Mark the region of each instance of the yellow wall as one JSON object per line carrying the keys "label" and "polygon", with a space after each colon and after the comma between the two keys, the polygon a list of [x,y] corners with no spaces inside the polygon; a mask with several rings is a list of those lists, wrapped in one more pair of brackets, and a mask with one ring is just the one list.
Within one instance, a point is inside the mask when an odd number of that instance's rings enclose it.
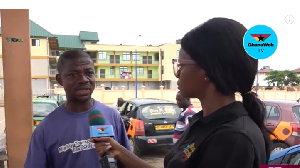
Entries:
{"label": "yellow wall", "polygon": [[89,51],[113,51],[120,52],[129,51],[133,51],[137,50],[137,52],[159,52],[157,53],[161,54],[160,51],[164,51],[164,59],[162,60],[162,64],[161,63],[161,55],[160,54],[159,66],[159,80],[161,80],[161,65],[164,65],[164,73],[162,76],[162,80],[177,80],[174,76],[173,72],[172,59],[176,58],[177,50],[181,49],[180,48],[180,44],[163,44],[159,46],[144,46],[124,45],[114,45],[94,44],[85,44],[86,50]]}
{"label": "yellow wall", "polygon": [[[49,72],[48,65],[49,65],[49,61],[46,59],[31,59],[31,75],[36,78],[44,78],[48,76]],[[3,75],[3,69],[2,58],[0,58],[0,77],[4,76]]]}
{"label": "yellow wall", "polygon": [[[157,52],[161,54],[161,53],[160,51],[164,51],[164,59],[159,61],[159,71],[158,69],[159,75],[159,80],[169,80],[174,81],[172,80],[177,80],[174,76],[173,74],[172,59],[177,57],[176,56],[177,52],[180,48],[180,44],[163,44],[159,46],[145,46],[123,45],[114,45],[94,44],[85,44],[86,50],[89,51],[113,51],[120,52],[133,51],[137,50],[139,52]],[[49,51],[48,40],[46,39],[40,39],[40,46],[31,46],[31,56],[39,56],[37,59],[37,57],[33,60],[32,61],[32,75],[37,76],[47,76],[49,69],[49,62],[47,56],[49,55]],[[0,55],[2,55],[2,40],[0,36]],[[161,73],[161,65],[164,66],[164,73],[162,76]],[[44,59],[40,57],[45,57],[45,59]],[[0,74],[2,74],[1,71],[0,69]],[[161,56],[160,54],[160,60]]]}
{"label": "yellow wall", "polygon": [[[48,41],[45,37],[45,39],[39,39],[40,41],[40,46],[31,46],[31,58],[32,56],[31,63],[31,73],[32,77],[37,78],[41,78],[43,79],[49,76],[49,63],[48,54],[49,52]],[[0,59],[0,76],[3,76],[3,70],[2,59],[1,57]],[[0,36],[0,56],[2,57],[2,39]]]}
{"label": "yellow wall", "polygon": [[49,51],[48,40],[46,39],[40,39],[40,46],[31,46],[31,56],[47,56],[49,55]]}
{"label": "yellow wall", "polygon": [[[39,39],[40,41],[40,46],[31,46],[31,56],[46,56],[50,55],[48,54],[49,52],[48,41],[45,37],[45,39]],[[2,55],[2,37],[0,37],[0,55]]]}
{"label": "yellow wall", "polygon": [[113,45],[95,44],[85,44],[85,47],[87,51],[134,51],[136,50],[140,52],[144,51],[145,52],[149,51],[150,52],[158,52],[159,50],[159,46],[143,46],[125,45]]}
{"label": "yellow wall", "polygon": [[[163,81],[168,80],[172,80],[170,81],[177,80],[174,75],[173,70],[172,59],[176,59],[177,57],[177,50],[180,50],[180,44],[165,44],[160,46],[160,50],[164,52],[164,59],[162,61],[162,65],[164,68],[164,74],[162,75],[162,79]],[[159,72],[161,72],[161,66],[159,66]],[[161,80],[161,75],[160,78]]]}
{"label": "yellow wall", "polygon": [[0,37],[0,55],[2,55],[2,37]]}
{"label": "yellow wall", "polygon": [[3,62],[1,57],[0,60],[0,76],[3,76]]}

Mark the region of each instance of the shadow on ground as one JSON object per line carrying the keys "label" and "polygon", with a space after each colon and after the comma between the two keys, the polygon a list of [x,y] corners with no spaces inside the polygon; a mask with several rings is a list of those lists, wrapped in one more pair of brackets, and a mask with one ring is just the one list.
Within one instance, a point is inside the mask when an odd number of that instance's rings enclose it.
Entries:
{"label": "shadow on ground", "polygon": [[166,156],[167,150],[152,150],[148,152],[147,152],[141,156],[141,158],[156,168],[162,168],[164,167],[163,164],[165,154]]}

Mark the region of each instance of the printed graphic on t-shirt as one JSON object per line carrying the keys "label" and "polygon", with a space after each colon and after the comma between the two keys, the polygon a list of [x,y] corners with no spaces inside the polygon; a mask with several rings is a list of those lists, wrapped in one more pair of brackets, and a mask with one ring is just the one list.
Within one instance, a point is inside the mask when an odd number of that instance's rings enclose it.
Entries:
{"label": "printed graphic on t-shirt", "polygon": [[58,149],[59,153],[66,152],[70,150],[74,153],[80,152],[82,151],[89,150],[95,148],[95,144],[90,142],[90,140],[88,139],[86,140],[77,140],[71,143],[66,144],[59,147]]}
{"label": "printed graphic on t-shirt", "polygon": [[196,148],[195,149],[195,144],[193,143],[188,145],[184,148],[183,155],[184,160],[187,160],[195,150]]}

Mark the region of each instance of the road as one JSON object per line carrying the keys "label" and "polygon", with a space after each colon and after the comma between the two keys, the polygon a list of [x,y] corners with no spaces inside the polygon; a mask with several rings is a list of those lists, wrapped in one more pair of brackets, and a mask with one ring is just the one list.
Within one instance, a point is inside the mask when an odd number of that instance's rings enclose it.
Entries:
{"label": "road", "polygon": [[157,150],[159,151],[151,151],[150,153],[144,154],[141,158],[146,161],[150,164],[156,168],[164,168],[163,164],[164,158],[165,154],[166,156],[166,151],[161,151]]}

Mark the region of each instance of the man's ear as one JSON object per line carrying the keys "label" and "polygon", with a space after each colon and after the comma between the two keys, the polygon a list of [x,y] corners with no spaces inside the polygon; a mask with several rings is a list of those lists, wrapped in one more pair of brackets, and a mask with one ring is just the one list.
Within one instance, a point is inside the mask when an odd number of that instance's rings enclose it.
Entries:
{"label": "man's ear", "polygon": [[62,82],[60,74],[56,74],[56,80],[59,84],[59,85],[63,86],[63,82]]}

